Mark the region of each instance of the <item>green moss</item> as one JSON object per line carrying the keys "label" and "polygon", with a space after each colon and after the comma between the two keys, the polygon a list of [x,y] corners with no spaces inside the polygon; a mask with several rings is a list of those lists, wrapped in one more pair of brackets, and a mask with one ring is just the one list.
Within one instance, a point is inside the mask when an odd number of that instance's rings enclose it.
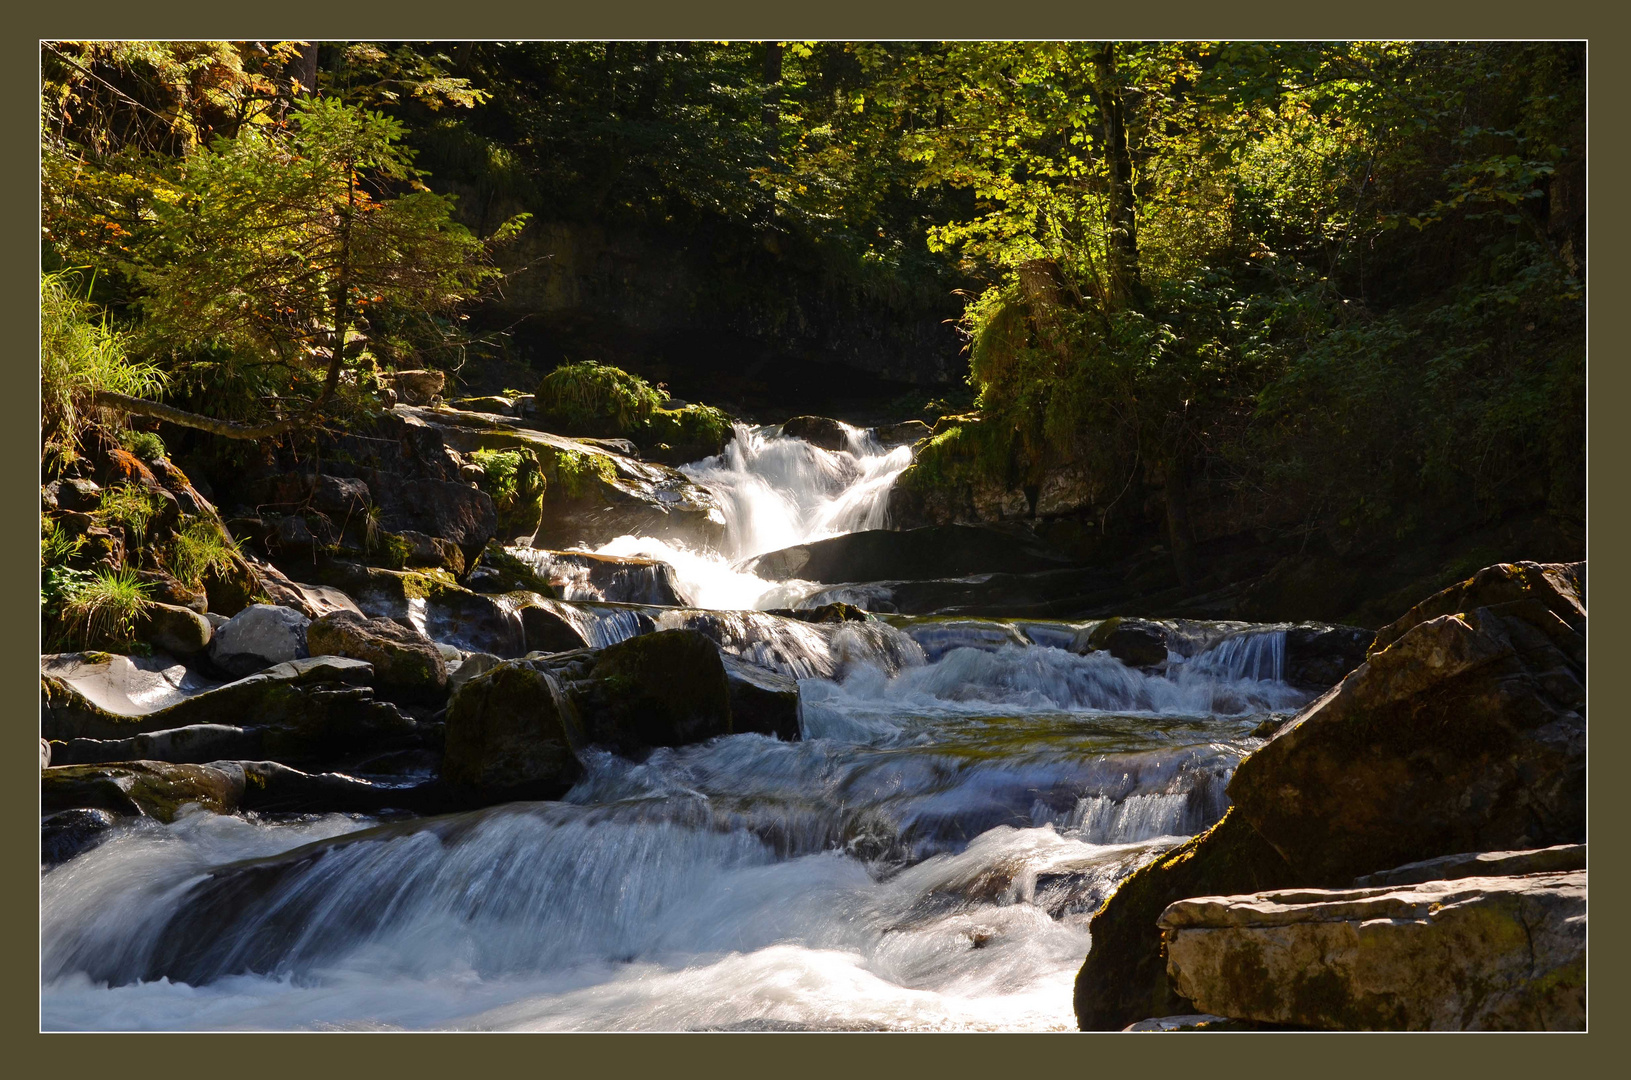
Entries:
{"label": "green moss", "polygon": [[430,568],[401,573],[401,578],[404,597],[411,599],[427,599],[451,593],[465,593],[450,572],[441,568]]}
{"label": "green moss", "polygon": [[559,366],[543,379],[536,393],[535,406],[539,414],[563,424],[571,434],[628,437],[644,429],[654,413],[666,401],[666,395],[641,378],[615,367],[589,361]]}
{"label": "green moss", "polygon": [[150,464],[161,460],[166,455],[166,448],[160,436],[152,431],[126,431],[120,432],[119,439],[121,445],[141,460]]}
{"label": "green moss", "polygon": [[592,493],[597,484],[612,484],[617,478],[616,467],[606,455],[591,452],[560,449],[556,451],[553,463],[554,472],[560,488],[568,498],[577,499]]}

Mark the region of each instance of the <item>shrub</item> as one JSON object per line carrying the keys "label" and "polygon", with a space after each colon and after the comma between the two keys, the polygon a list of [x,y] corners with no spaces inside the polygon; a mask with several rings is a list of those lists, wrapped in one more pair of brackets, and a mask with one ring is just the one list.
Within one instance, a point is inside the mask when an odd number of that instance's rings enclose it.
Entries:
{"label": "shrub", "polygon": [[65,271],[41,275],[40,314],[40,353],[43,459],[76,460],[80,439],[91,424],[92,398],[96,391],[110,391],[136,397],[152,397],[164,388],[165,377],[154,364],[129,359],[124,335],[110,328],[105,317],[96,319],[94,305],[74,295],[75,274]]}
{"label": "shrub", "polygon": [[85,537],[71,534],[54,519],[41,516],[41,550],[40,563],[42,570],[63,565],[76,555],[86,542]]}
{"label": "shrub", "polygon": [[139,580],[133,570],[126,568],[115,571],[103,569],[70,585],[63,599],[61,615],[69,642],[81,648],[127,648],[133,644],[137,619],[150,602],[146,585]]}

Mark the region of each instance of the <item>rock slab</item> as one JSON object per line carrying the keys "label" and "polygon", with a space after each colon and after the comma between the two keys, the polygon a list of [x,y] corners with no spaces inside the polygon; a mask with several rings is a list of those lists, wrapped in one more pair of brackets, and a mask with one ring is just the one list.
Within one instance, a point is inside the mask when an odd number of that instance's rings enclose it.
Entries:
{"label": "rock slab", "polygon": [[1169,906],[1158,921],[1166,940],[1168,971],[1179,993],[1203,1012],[1252,1020],[1344,1030],[1585,1030],[1586,873],[1576,872],[1460,879],[1389,888],[1342,890],[1301,890],[1183,900]]}

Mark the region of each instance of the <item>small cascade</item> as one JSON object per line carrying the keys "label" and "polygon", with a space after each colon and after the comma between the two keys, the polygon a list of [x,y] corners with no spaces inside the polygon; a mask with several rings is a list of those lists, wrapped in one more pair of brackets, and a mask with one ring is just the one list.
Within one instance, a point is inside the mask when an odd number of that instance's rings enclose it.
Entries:
{"label": "small cascade", "polygon": [[1233,633],[1202,651],[1182,661],[1182,667],[1190,672],[1220,679],[1283,682],[1285,669],[1286,630],[1282,627],[1259,627]]}
{"label": "small cascade", "polygon": [[679,590],[693,605],[717,609],[758,609],[795,606],[824,586],[802,581],[768,581],[733,565],[769,551],[854,531],[885,527],[889,489],[911,462],[910,447],[885,450],[868,431],[845,427],[847,450],[827,451],[802,439],[781,435],[779,427],[752,427],[737,422],[734,437],[721,455],[682,467],[685,474],[717,496],[726,521],[725,542],[719,551],[698,551],[679,543],[647,537],[622,536],[598,548],[596,554],[657,560],[673,567]]}
{"label": "small cascade", "polygon": [[725,652],[793,678],[840,678],[859,668],[891,673],[924,661],[923,651],[911,638],[887,624],[875,622],[811,623],[755,611],[716,611],[680,610],[662,613],[657,620],[658,629],[691,628],[708,635]]}

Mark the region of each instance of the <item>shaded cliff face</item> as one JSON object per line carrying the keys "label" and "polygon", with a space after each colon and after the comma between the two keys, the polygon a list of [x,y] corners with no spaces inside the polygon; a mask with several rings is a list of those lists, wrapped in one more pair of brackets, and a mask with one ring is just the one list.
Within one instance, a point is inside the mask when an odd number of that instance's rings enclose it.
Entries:
{"label": "shaded cliff face", "polygon": [[518,352],[539,372],[564,360],[599,359],[669,383],[677,395],[764,405],[842,391],[857,398],[889,398],[916,387],[953,384],[965,376],[967,361],[953,323],[960,311],[954,282],[864,283],[824,262],[806,245],[777,233],[718,228],[681,232],[619,230],[598,225],[534,219],[517,245],[501,253],[506,271],[516,270],[501,296],[486,304],[476,317],[489,326],[509,327]]}

